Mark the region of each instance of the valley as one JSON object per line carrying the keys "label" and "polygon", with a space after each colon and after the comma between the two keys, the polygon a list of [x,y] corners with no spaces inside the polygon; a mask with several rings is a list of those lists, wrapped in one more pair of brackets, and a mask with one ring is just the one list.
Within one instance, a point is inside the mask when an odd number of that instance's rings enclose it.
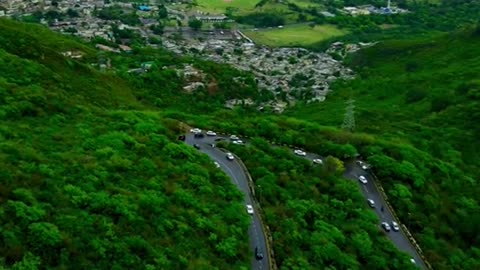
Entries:
{"label": "valley", "polygon": [[0,24],[0,194],[0,268],[5,269],[99,269],[391,269],[476,269],[480,267],[480,239],[476,232],[480,219],[478,174],[479,88],[480,3],[463,0],[449,2],[407,1],[221,1],[205,0],[178,2],[149,1],[42,1],[0,0]]}

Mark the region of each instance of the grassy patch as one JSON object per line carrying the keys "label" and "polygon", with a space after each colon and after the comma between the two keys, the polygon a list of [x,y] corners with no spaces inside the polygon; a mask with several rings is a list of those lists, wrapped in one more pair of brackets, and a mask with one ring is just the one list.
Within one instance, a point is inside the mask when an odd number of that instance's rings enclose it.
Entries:
{"label": "grassy patch", "polygon": [[306,46],[311,45],[336,36],[341,36],[347,34],[347,31],[338,29],[334,26],[328,25],[316,26],[313,28],[305,24],[300,24],[302,25],[286,26],[281,29],[275,29],[259,31],[246,31],[245,34],[257,42],[269,46]]}
{"label": "grassy patch", "polygon": [[198,3],[198,9],[204,11],[214,13],[225,13],[227,8],[229,7],[238,9],[238,12],[242,13],[253,12],[255,6],[258,2],[258,0],[225,0],[200,0],[196,3]]}

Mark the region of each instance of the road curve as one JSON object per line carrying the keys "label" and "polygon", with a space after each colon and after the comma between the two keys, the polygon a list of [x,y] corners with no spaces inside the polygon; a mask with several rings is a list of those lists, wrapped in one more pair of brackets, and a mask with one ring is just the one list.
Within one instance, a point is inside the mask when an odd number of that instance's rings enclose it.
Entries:
{"label": "road curve", "polygon": [[[218,162],[223,170],[230,176],[233,181],[245,195],[246,204],[252,204],[251,195],[248,186],[246,177],[240,165],[235,160],[233,162],[226,160],[224,153],[210,145],[216,143],[215,139],[222,138],[228,141],[228,137],[220,136],[206,136],[202,138],[196,138],[191,134],[186,135],[186,142],[192,145],[196,143],[201,146],[201,151],[207,154],[213,159]],[[344,177],[357,182],[365,199],[371,199],[375,201],[376,207],[372,209],[378,217],[381,222],[388,222],[395,221],[400,224],[399,220],[395,220],[394,216],[387,206],[383,197],[374,183],[374,177],[367,171],[362,169],[355,161],[346,162]],[[398,249],[410,255],[415,261],[417,266],[423,269],[427,269],[426,265],[418,253],[402,230],[396,232],[392,231],[385,234],[391,240]],[[262,227],[256,211],[249,232],[252,249],[254,249],[256,245],[260,244],[265,256],[264,260],[264,265],[260,266],[253,258],[253,269],[268,269],[268,260],[266,252],[265,234],[261,232]],[[317,159],[323,159],[321,156],[307,152],[305,158],[310,160]],[[361,175],[365,176],[368,180],[367,184],[363,184],[357,179]],[[378,228],[383,231],[379,223]],[[383,211],[380,210],[383,205]]]}
{"label": "road curve", "polygon": [[[185,142],[190,145],[197,144],[200,146],[200,151],[208,155],[211,159],[217,161],[221,169],[229,176],[232,181],[244,195],[245,206],[247,204],[254,206],[254,213],[252,216],[252,220],[249,229],[250,247],[252,251],[252,269],[257,270],[269,270],[269,257],[267,251],[267,245],[265,235],[261,221],[258,215],[258,209],[251,195],[246,174],[237,160],[229,161],[226,157],[225,153],[218,149],[210,146],[214,141],[215,137],[194,138],[193,134],[187,134]],[[264,256],[262,260],[256,260],[254,254],[255,247],[259,247],[262,251]]]}

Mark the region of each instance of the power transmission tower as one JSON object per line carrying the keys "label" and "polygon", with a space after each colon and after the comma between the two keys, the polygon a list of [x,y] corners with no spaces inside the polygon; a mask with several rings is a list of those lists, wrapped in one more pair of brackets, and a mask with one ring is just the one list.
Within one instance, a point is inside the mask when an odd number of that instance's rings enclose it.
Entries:
{"label": "power transmission tower", "polygon": [[354,113],[355,104],[354,106],[355,100],[351,99],[346,102],[347,105],[343,123],[342,124],[342,129],[347,130],[351,132],[353,132],[355,128],[355,117]]}

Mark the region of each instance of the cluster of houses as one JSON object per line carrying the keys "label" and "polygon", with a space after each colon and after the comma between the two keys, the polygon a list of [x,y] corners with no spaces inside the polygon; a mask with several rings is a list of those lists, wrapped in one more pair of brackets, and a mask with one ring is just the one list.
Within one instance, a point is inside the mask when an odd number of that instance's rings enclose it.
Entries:
{"label": "cluster of houses", "polygon": [[66,0],[62,1],[42,0],[31,0],[27,1],[23,0],[0,0],[0,16],[5,16],[9,17],[16,16],[24,16],[29,15],[37,11],[45,12],[53,9],[62,12],[72,9],[80,11],[85,14],[89,14],[95,9],[100,9],[107,5],[104,0]]}
{"label": "cluster of houses", "polygon": [[378,8],[372,5],[365,5],[353,7],[345,7],[340,11],[342,12],[353,16],[364,15],[369,15],[373,14],[384,15],[399,14],[406,13],[410,12],[407,10],[392,6],[391,7],[390,0],[389,0],[386,7],[380,7]]}
{"label": "cluster of houses", "polygon": [[[264,89],[273,93],[274,100],[261,104],[260,107],[271,106],[274,111],[282,112],[287,105],[293,105],[296,101],[301,100],[308,102],[323,101],[330,89],[330,84],[339,79],[351,79],[355,76],[352,71],[326,53],[317,53],[301,48],[269,48],[257,45],[237,35],[238,39],[233,37],[229,40],[211,39],[167,40],[162,44],[167,47],[176,50],[180,53],[190,53],[216,62],[229,64],[241,70],[252,72],[256,77],[259,89]],[[224,105],[231,107],[240,104],[250,104],[250,101],[242,100],[230,100]],[[190,92],[203,85],[196,82],[186,85],[184,89]]]}

